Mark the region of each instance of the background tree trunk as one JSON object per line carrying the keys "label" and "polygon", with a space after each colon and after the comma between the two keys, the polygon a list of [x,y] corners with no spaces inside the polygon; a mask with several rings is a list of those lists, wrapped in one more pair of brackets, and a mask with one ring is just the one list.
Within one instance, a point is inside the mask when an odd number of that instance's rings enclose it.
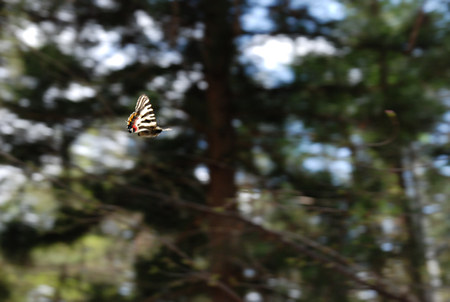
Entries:
{"label": "background tree trunk", "polygon": [[[411,290],[420,301],[429,302],[433,301],[427,277],[425,246],[424,237],[422,207],[421,202],[415,193],[408,194],[408,181],[405,176],[406,171],[412,173],[414,172],[409,170],[412,166],[409,160],[407,152],[402,152],[402,158],[398,160],[399,171],[397,173],[398,183],[403,192],[402,204],[404,211],[404,220],[406,232],[408,234],[403,251],[407,264],[407,271],[410,278],[410,286]],[[409,182],[412,185],[412,178]],[[409,190],[413,190],[412,186]],[[413,194],[416,196],[410,196]]]}
{"label": "background tree trunk", "polygon": [[[234,134],[231,122],[232,110],[231,92],[229,83],[230,69],[234,51],[233,46],[232,26],[228,17],[230,7],[227,0],[217,1],[212,5],[204,1],[205,13],[204,60],[205,66],[205,75],[208,85],[206,96],[208,119],[207,131],[210,181],[207,199],[210,206],[216,208],[225,208],[230,211],[235,209],[234,200],[236,189],[234,181],[234,169],[233,165],[234,149]],[[210,269],[214,278],[228,286],[237,278],[229,256],[235,254],[236,243],[235,222],[225,217],[212,216],[209,220],[210,252]],[[218,302],[232,300],[228,291],[224,291],[223,287],[217,286],[212,282],[211,297],[213,301]]]}

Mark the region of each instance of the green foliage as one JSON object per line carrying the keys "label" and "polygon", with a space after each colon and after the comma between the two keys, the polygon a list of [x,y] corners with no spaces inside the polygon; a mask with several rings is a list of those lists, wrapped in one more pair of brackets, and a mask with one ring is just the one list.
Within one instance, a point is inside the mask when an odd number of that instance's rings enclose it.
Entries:
{"label": "green foliage", "polygon": [[37,229],[23,222],[19,221],[12,221],[5,225],[1,235],[0,245],[3,256],[9,261],[15,264],[24,266],[29,265],[31,260],[30,255],[33,248],[38,244],[39,240],[39,235]]}
{"label": "green foliage", "polygon": [[8,283],[1,282],[0,285],[0,301],[8,301],[8,300],[10,297],[10,292],[11,292],[10,288],[10,284]]}
{"label": "green foliage", "polygon": [[60,242],[64,242],[69,244],[73,242],[90,231],[93,225],[97,225],[102,218],[101,214],[91,211],[93,210],[85,209],[80,210],[67,206],[62,206],[58,211],[58,216],[53,225],[53,229],[52,230],[41,235],[39,239],[41,244],[48,245]]}
{"label": "green foliage", "polygon": [[124,296],[119,293],[116,286],[110,284],[100,283],[94,283],[90,285],[88,297],[90,297],[85,301],[92,302],[102,302],[115,301],[120,302],[133,301],[133,300]]}

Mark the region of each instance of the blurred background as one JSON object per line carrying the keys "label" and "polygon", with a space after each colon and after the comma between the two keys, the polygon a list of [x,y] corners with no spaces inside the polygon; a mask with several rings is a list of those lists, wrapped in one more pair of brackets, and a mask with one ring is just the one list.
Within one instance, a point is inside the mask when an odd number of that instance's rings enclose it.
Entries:
{"label": "blurred background", "polygon": [[[0,2],[0,301],[73,302],[77,301],[218,302],[369,301],[450,302],[450,220],[449,187],[450,165],[450,4],[444,0],[215,0],[76,0],[5,0]],[[174,129],[151,140],[127,133],[126,122],[139,95],[146,93],[151,99],[160,126]]]}

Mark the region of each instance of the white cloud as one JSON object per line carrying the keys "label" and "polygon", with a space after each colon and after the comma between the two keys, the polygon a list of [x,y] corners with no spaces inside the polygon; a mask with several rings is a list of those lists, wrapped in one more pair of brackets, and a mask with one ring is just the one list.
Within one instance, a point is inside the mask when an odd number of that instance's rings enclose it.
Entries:
{"label": "white cloud", "polygon": [[209,170],[205,165],[198,165],[194,171],[195,178],[196,177],[200,182],[204,183],[208,183],[210,179]]}
{"label": "white cloud", "polygon": [[0,196],[0,205],[2,205],[10,199],[17,188],[21,185],[26,181],[26,177],[22,173],[21,169],[15,167],[3,165],[0,165],[0,190],[2,193]]}
{"label": "white cloud", "polygon": [[75,29],[71,28],[66,28],[59,33],[57,39],[55,39],[56,42],[62,51],[67,54],[72,53],[73,49],[73,46],[75,42],[76,37],[76,33]]}
{"label": "white cloud", "polygon": [[25,44],[31,47],[38,47],[44,44],[44,38],[41,31],[36,25],[29,23],[23,28],[17,30],[16,33],[20,40]]}
{"label": "white cloud", "polygon": [[117,70],[122,68],[127,65],[130,61],[129,58],[124,52],[116,51],[115,53],[109,56],[103,61],[103,65],[107,66],[109,70],[110,69]]}
{"label": "white cloud", "polygon": [[290,2],[290,7],[297,8],[305,6],[308,8],[310,13],[314,16],[323,20],[342,19],[345,15],[345,6],[337,1],[335,0],[294,0]]}
{"label": "white cloud", "polygon": [[121,169],[129,169],[133,167],[135,163],[133,158],[128,152],[127,144],[130,137],[126,131],[111,131],[111,125],[106,126],[108,127],[96,129],[100,132],[94,134],[87,132],[80,135],[71,147],[71,151],[75,156],[76,154],[75,161],[77,165],[88,172],[95,173],[101,172],[104,168]]}
{"label": "white cloud", "polygon": [[69,84],[68,89],[61,89],[57,87],[51,87],[45,92],[44,97],[44,102],[50,107],[54,106],[54,100],[61,97],[66,98],[72,101],[77,102],[82,100],[85,98],[89,98],[95,96],[95,91],[93,88],[75,82]]}
{"label": "white cloud", "polygon": [[244,41],[241,48],[242,52],[241,60],[245,62],[249,62],[258,67],[255,77],[265,85],[270,87],[280,82],[289,82],[294,78],[291,70],[288,65],[292,63],[296,57],[305,56],[314,53],[325,55],[332,55],[336,51],[332,44],[321,37],[314,39],[309,39],[305,37],[296,38],[295,40],[283,35],[276,36],[264,35],[256,35],[247,41]]}
{"label": "white cloud", "polygon": [[262,60],[261,62],[263,67],[270,70],[277,69],[281,65],[290,63],[293,59],[294,55],[294,44],[292,40],[286,37],[279,37],[265,40],[261,45],[254,46],[249,49],[247,54],[251,56],[255,56]]}
{"label": "white cloud", "polygon": [[116,7],[117,5],[114,1],[110,0],[95,0],[94,2],[96,6],[97,6],[104,9],[112,9]]}
{"label": "white cloud", "polygon": [[137,24],[141,27],[144,33],[147,37],[149,39],[153,41],[160,41],[162,38],[162,33],[160,29],[149,15],[142,11],[137,11],[135,14]]}
{"label": "white cloud", "polygon": [[242,16],[241,20],[243,28],[248,31],[255,31],[259,32],[272,30],[271,29],[275,26],[269,17],[269,13],[267,7],[261,6],[257,6],[246,13]]}
{"label": "white cloud", "polygon": [[69,99],[73,101],[79,101],[85,98],[89,98],[94,96],[95,95],[95,91],[93,88],[76,83],[70,83],[69,87],[68,88],[65,93],[65,96]]}
{"label": "white cloud", "polygon": [[313,53],[327,55],[331,55],[335,53],[335,49],[332,44],[327,41],[322,37],[319,37],[315,39],[309,39],[305,37],[298,37],[295,41],[296,48],[295,51],[295,55],[300,56],[304,56]]}

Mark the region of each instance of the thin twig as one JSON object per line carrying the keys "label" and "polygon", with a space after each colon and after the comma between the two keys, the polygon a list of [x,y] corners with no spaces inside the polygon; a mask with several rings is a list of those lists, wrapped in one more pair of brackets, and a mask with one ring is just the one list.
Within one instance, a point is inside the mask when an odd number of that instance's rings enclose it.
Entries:
{"label": "thin twig", "polygon": [[365,146],[370,147],[378,147],[386,145],[391,143],[398,137],[399,131],[399,124],[396,113],[392,110],[385,110],[385,112],[389,119],[393,127],[393,130],[391,135],[386,139],[384,141],[372,143],[366,143]]}
{"label": "thin twig", "polygon": [[424,7],[426,3],[426,0],[424,0],[419,10],[411,33],[409,39],[407,48],[405,52],[405,53],[409,55],[411,53],[415,46],[417,39],[418,34],[423,23],[424,17],[425,16]]}

